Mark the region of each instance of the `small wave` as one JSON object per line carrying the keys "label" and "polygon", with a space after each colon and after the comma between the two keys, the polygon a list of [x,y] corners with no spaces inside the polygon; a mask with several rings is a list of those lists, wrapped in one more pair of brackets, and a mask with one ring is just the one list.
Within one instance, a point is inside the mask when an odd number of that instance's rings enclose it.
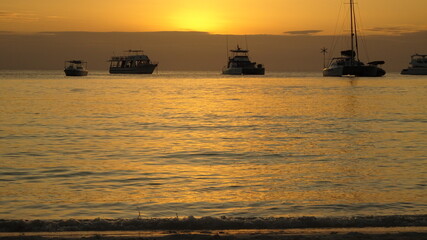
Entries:
{"label": "small wave", "polygon": [[86,91],[86,89],[78,88],[73,88],[75,89],[71,89],[70,92],[82,92]]}
{"label": "small wave", "polygon": [[102,219],[98,218],[91,220],[79,220],[75,219],[61,220],[0,220],[0,232],[22,232],[53,231],[94,231],[119,230],[123,231],[130,230],[207,230],[234,229],[282,229],[305,228],[337,228],[372,227],[404,227],[427,226],[427,215],[394,215],[390,216],[370,216],[348,217],[282,217],[276,218],[272,217],[266,218],[259,217],[249,218],[238,218],[222,217],[218,218],[210,217],[206,217],[196,218],[192,216],[184,218],[159,218],[143,219],[139,218],[131,219]]}

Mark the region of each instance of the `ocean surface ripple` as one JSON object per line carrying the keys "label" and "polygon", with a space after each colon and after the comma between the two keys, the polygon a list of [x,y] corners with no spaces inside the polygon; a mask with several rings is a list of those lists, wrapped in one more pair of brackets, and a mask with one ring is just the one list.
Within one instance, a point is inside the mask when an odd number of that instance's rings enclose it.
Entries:
{"label": "ocean surface ripple", "polygon": [[272,73],[258,77],[237,76],[229,77],[209,72],[167,72],[145,76],[110,75],[103,72],[91,72],[87,78],[67,78],[57,71],[0,71],[0,219],[14,219],[173,218],[177,216],[187,216],[221,218],[303,217],[398,216],[402,215],[423,216],[427,213],[427,149],[427,78],[422,76],[413,77],[391,74],[381,78],[323,78],[317,73]]}

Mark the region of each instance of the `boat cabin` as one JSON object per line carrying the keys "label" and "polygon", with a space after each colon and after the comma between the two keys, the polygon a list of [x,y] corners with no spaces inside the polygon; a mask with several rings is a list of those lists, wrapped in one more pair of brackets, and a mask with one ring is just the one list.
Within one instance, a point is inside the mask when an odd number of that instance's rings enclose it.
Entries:
{"label": "boat cabin", "polygon": [[87,66],[87,62],[79,60],[72,60],[70,61],[65,61],[64,65],[64,71],[66,75],[67,76],[86,76],[88,73]]}
{"label": "boat cabin", "polygon": [[[251,62],[248,56],[248,50],[242,49],[238,46],[237,45],[237,49],[230,50],[233,56],[229,57],[228,66],[230,68],[255,68],[256,64],[256,62]],[[262,68],[262,64],[258,64],[258,68]]]}
{"label": "boat cabin", "polygon": [[135,55],[119,56],[114,56],[109,60],[110,64],[109,73],[135,74],[152,74],[154,70],[158,64],[156,63],[152,63],[148,56],[143,54],[143,50],[128,50],[128,52]]}
{"label": "boat cabin", "polygon": [[[353,66],[364,66],[366,65],[362,62],[356,59],[356,54],[354,51],[350,50],[344,50],[346,51],[341,51],[341,57],[332,58],[331,62],[329,66],[332,67],[344,66],[348,67]],[[374,62],[369,62],[368,65],[372,65],[374,66],[381,65],[385,63],[384,61],[372,61]]]}
{"label": "boat cabin", "polygon": [[86,62],[79,60],[72,60],[70,61],[66,61],[64,64],[64,68],[72,70],[72,69],[85,70],[87,67],[87,62]]}
{"label": "boat cabin", "polygon": [[150,59],[145,55],[137,55],[133,56],[118,56],[112,57],[112,59],[110,61],[110,67],[127,68],[133,68],[142,65],[150,64]]}
{"label": "boat cabin", "polygon": [[427,66],[427,55],[422,55],[416,54],[411,56],[411,60],[410,64],[415,68],[426,68]]}

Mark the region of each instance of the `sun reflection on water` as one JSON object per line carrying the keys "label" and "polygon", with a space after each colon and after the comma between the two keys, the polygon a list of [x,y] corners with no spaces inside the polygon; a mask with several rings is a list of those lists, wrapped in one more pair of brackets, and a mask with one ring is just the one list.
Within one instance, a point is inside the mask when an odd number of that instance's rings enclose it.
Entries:
{"label": "sun reflection on water", "polygon": [[[378,213],[393,214],[407,211],[403,203],[418,207],[423,200],[425,174],[420,170],[424,165],[423,135],[422,108],[412,105],[425,97],[416,86],[409,88],[413,93],[402,98],[398,93],[383,90],[378,84],[394,89],[393,83],[373,83],[361,82],[352,85],[343,81],[311,79],[252,78],[160,79],[153,77],[145,79],[98,79],[72,82],[56,80],[37,82],[2,81],[2,110],[11,117],[2,119],[2,180],[0,184],[3,203],[16,214],[49,218],[77,216],[93,217],[104,216],[134,216],[137,208],[147,217],[183,215],[220,215],[224,214],[277,216],[292,215],[334,215]],[[13,215],[2,207],[2,214],[9,218]],[[82,90],[72,91],[77,85]]]}

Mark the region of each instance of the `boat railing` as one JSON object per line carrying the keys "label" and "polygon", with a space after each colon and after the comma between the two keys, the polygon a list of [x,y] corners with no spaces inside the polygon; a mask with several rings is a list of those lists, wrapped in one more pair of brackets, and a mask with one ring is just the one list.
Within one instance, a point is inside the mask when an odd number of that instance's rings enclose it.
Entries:
{"label": "boat railing", "polygon": [[368,62],[369,65],[376,65],[374,66],[378,65],[382,65],[385,64],[385,61],[371,61],[373,62]]}

